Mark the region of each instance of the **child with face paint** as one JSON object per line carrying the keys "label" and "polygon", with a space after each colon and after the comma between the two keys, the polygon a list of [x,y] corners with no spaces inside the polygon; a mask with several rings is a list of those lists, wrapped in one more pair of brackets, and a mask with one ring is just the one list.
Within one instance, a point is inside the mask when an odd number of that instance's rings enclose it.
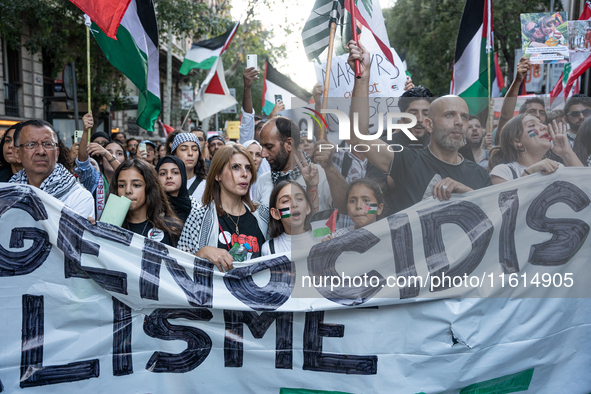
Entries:
{"label": "child with face paint", "polygon": [[554,121],[547,126],[534,116],[526,114],[521,114],[510,120],[503,128],[500,135],[500,146],[493,148],[490,153],[489,167],[492,183],[497,184],[538,172],[546,175],[555,172],[562,164],[544,157],[550,150],[561,158],[566,166],[584,166],[573,151],[567,137],[566,125]]}
{"label": "child with face paint", "polygon": [[564,37],[561,32],[557,30],[557,23],[560,23],[560,19],[558,21],[555,15],[548,15],[540,19],[538,24],[545,37],[545,44],[548,46],[565,45],[565,41]]}
{"label": "child with face paint", "polygon": [[311,214],[312,206],[307,193],[297,182],[284,180],[278,183],[274,188],[270,197],[270,211],[271,217],[269,225],[269,232],[271,239],[264,244],[261,250],[263,256],[278,253],[283,253],[308,248],[318,242],[312,235],[309,219],[309,215]]}
{"label": "child with face paint", "polygon": [[324,241],[329,240],[347,233],[364,227],[377,221],[384,209],[385,203],[385,199],[381,187],[374,180],[362,178],[354,181],[350,184],[347,190],[347,213],[353,222],[352,226],[338,230],[333,234],[329,235],[322,240]]}

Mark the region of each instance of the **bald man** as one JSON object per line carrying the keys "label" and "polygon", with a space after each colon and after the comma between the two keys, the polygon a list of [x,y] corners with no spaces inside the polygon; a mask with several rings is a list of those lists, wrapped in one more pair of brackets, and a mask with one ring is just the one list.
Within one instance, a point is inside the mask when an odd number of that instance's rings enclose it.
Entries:
{"label": "bald man", "polygon": [[[429,107],[429,115],[424,121],[425,130],[432,136],[429,145],[423,149],[404,149],[400,152],[394,153],[389,151],[385,142],[378,140],[370,142],[375,145],[382,144],[364,154],[370,162],[385,173],[389,173],[395,184],[396,204],[395,211],[403,210],[426,198],[450,199],[452,193],[464,193],[491,185],[491,180],[486,170],[458,153],[458,149],[464,145],[470,115],[465,100],[456,96],[444,96],[433,101]],[[362,134],[368,134],[369,114],[368,98],[370,66],[370,55],[365,48],[356,46],[353,40],[349,44],[350,53],[348,61],[353,70],[355,60],[360,60],[362,75],[360,79],[356,79],[353,91],[352,111],[359,113],[359,129]],[[365,143],[355,133],[351,133],[352,145]]]}

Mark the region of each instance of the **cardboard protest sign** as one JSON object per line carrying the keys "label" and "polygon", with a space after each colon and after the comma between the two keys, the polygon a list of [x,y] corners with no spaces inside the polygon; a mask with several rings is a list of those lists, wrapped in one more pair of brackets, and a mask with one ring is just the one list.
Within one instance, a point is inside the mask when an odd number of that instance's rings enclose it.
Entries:
{"label": "cardboard protest sign", "polygon": [[559,13],[539,13],[521,14],[522,36],[522,48],[525,56],[530,57],[530,64],[567,63],[569,60],[569,53],[567,45],[568,40],[567,19],[566,13],[561,12]]}
{"label": "cardboard protest sign", "polygon": [[232,271],[220,274],[211,263],[112,225],[98,222],[96,227],[41,190],[23,185],[0,184],[0,285],[2,291],[0,343],[0,387],[7,392],[81,393],[86,392],[188,393],[207,392],[309,393],[313,390],[349,392],[472,392],[501,386],[507,392],[549,393],[587,391],[591,385],[591,375],[586,372],[591,361],[591,308],[588,261],[590,253],[591,193],[588,168],[563,168],[548,176],[535,175],[472,192],[445,202],[430,199],[347,235],[284,255],[270,255],[245,263],[237,263]]}

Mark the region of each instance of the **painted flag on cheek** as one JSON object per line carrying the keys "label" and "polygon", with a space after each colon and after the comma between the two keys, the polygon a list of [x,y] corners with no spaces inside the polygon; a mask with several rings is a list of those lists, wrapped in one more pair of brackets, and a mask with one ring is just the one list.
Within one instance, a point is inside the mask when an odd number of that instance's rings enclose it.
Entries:
{"label": "painted flag on cheek", "polygon": [[280,209],[279,208],[279,212],[281,213],[281,219],[289,218],[291,217],[290,208],[288,207]]}
{"label": "painted flag on cheek", "polygon": [[368,214],[376,214],[377,216],[377,204],[365,204],[365,213]]}

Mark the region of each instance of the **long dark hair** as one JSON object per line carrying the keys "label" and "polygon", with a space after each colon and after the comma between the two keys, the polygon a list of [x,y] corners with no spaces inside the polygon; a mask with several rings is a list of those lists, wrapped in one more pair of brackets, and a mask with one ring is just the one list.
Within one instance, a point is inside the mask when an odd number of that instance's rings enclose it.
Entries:
{"label": "long dark hair", "polygon": [[183,229],[183,225],[172,209],[168,200],[167,195],[160,183],[157,175],[153,167],[143,160],[135,158],[126,160],[115,170],[109,191],[111,194],[118,195],[118,178],[122,170],[136,169],[141,174],[144,179],[145,185],[145,198],[147,206],[147,213],[148,219],[154,228],[160,229],[169,233],[175,244]]}
{"label": "long dark hair", "polygon": [[582,124],[579,129],[576,136],[573,147],[573,151],[584,165],[587,166],[588,157],[591,153],[591,117],[588,117]]}
{"label": "long dark hair", "polygon": [[248,206],[251,212],[255,211],[257,207],[251,200],[250,195],[250,188],[255,181],[256,183],[257,174],[256,167],[250,153],[241,145],[236,144],[234,145],[227,145],[219,148],[212,160],[207,178],[205,190],[203,196],[203,205],[208,205],[213,201],[215,203],[218,216],[222,216],[226,213],[222,206],[221,199],[221,188],[220,183],[214,178],[218,175],[222,173],[225,167],[230,161],[235,154],[242,154],[249,162],[251,166],[251,172],[252,176],[249,187],[249,191],[240,199]]}
{"label": "long dark hair", "polygon": [[518,160],[519,156],[522,151],[519,151],[515,146],[515,140],[521,137],[524,131],[523,124],[523,120],[527,114],[520,114],[508,121],[500,131],[500,146],[496,146],[491,149],[488,167],[489,172],[496,166],[500,164],[506,164],[514,162]]}
{"label": "long dark hair", "polygon": [[[15,130],[15,134],[22,126],[23,121],[10,126],[5,132],[1,139],[0,140],[0,168],[6,167],[10,167],[10,165],[6,160],[4,157],[3,152],[3,148],[6,142],[7,135],[9,131],[14,130]],[[13,136],[13,147],[14,145],[14,134]]]}
{"label": "long dark hair", "polygon": [[[305,197],[308,207],[312,208],[312,205],[308,195],[301,185],[295,181],[287,180],[283,180],[274,187],[270,196],[270,201],[269,208],[277,208],[277,200],[279,196],[280,191],[285,187],[289,185],[295,186],[301,190]],[[281,220],[277,220],[270,215],[269,222],[269,233],[271,238],[275,238],[279,236],[285,232],[285,229]],[[310,231],[311,229],[310,218],[311,214],[306,215],[304,226],[304,231]]]}

